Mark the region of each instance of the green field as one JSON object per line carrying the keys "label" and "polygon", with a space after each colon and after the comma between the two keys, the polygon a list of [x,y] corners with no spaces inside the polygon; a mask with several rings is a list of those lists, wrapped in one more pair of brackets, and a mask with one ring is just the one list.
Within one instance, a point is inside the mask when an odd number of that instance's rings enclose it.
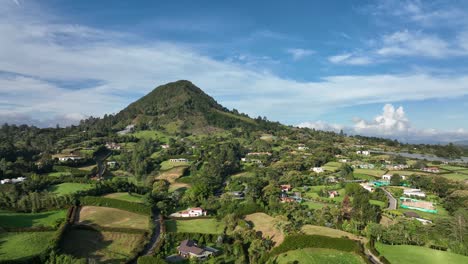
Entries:
{"label": "green field", "polygon": [[71,194],[79,191],[91,189],[95,186],[91,184],[75,183],[63,183],[57,185],[51,186],[48,190],[48,191],[58,195],[62,195]]}
{"label": "green field", "polygon": [[97,260],[97,263],[124,263],[131,255],[132,250],[140,244],[144,242],[143,234],[136,234],[113,232],[99,232],[88,230],[83,230],[73,229],[66,233],[61,246],[64,253],[72,255],[79,258],[92,258]]}
{"label": "green field", "polygon": [[159,131],[155,131],[146,130],[142,131],[139,131],[128,135],[132,135],[135,137],[139,139],[150,139],[154,140],[157,139],[162,142],[165,143],[167,143],[169,139],[169,137],[163,133]]}
{"label": "green field", "polygon": [[381,207],[382,208],[386,207],[387,205],[386,203],[378,200],[369,200],[370,204],[377,205]]}
{"label": "green field", "polygon": [[276,263],[281,264],[297,263],[300,264],[361,264],[365,263],[363,259],[358,255],[353,253],[346,252],[330,249],[323,249],[307,248],[305,249],[295,250],[284,253],[279,255]]}
{"label": "green field", "polygon": [[375,169],[362,169],[356,168],[355,170],[354,168],[354,173],[359,174],[363,174],[372,176],[376,177],[380,177],[385,174],[385,170]]}
{"label": "green field", "polygon": [[468,263],[468,256],[465,256],[445,251],[441,251],[432,249],[426,247],[422,247],[409,245],[385,245],[380,243],[376,243],[375,245],[380,254],[386,257],[391,263],[412,264],[429,264],[452,263]]}
{"label": "green field", "polygon": [[134,193],[130,194],[126,192],[121,192],[119,193],[113,193],[105,195],[104,196],[104,197],[109,198],[126,201],[131,202],[142,203],[143,201],[144,196],[139,194]]}
{"label": "green field", "polygon": [[307,201],[309,202],[304,202],[301,204],[306,205],[309,207],[307,208],[314,209],[320,209],[324,207],[325,206],[335,206],[332,204],[323,203],[312,201]]}
{"label": "green field", "polygon": [[440,174],[440,176],[444,177],[450,180],[461,181],[468,179],[468,171],[458,171],[454,172],[446,174]]}
{"label": "green field", "polygon": [[60,210],[58,211],[52,211],[37,213],[0,213],[0,226],[5,228],[26,227],[35,227],[40,226],[55,227],[59,222],[63,221],[66,217],[66,210]]}
{"label": "green field", "polygon": [[41,253],[48,247],[49,243],[53,237],[55,232],[30,232],[16,233],[10,232],[12,233],[0,233],[0,262],[7,260],[13,260],[33,256]]}
{"label": "green field", "polygon": [[457,171],[468,170],[468,168],[464,167],[455,166],[447,165],[441,165],[440,168],[446,170],[453,171]]}
{"label": "green field", "polygon": [[341,167],[342,163],[336,162],[329,162],[322,166],[323,169],[327,171],[335,171]]}
{"label": "green field", "polygon": [[373,176],[368,174],[360,173],[356,173],[356,172],[352,175],[354,175],[354,178],[359,179],[361,179],[371,181],[376,180],[376,177]]}
{"label": "green field", "polygon": [[69,176],[70,176],[73,174],[69,172],[51,172],[53,173],[49,173],[48,176],[53,177]]}
{"label": "green field", "polygon": [[163,171],[171,169],[175,167],[186,166],[190,165],[190,163],[188,162],[175,162],[165,161],[161,163],[161,168],[159,169]]}
{"label": "green field", "polygon": [[345,237],[356,240],[360,240],[361,238],[351,233],[336,229],[323,226],[309,225],[305,225],[301,228],[301,232],[302,232],[307,235],[318,235],[332,237],[338,238]]}
{"label": "green field", "polygon": [[125,228],[142,229],[147,229],[149,226],[149,220],[147,216],[126,211],[118,209],[106,207],[88,206],[83,206],[80,211],[80,216],[79,220],[80,224],[92,224],[101,226],[106,227]]}
{"label": "green field", "polygon": [[166,220],[166,227],[168,232],[191,233],[219,234],[222,234],[224,229],[224,225],[220,222],[215,219],[209,218],[211,219],[204,219],[182,220]]}

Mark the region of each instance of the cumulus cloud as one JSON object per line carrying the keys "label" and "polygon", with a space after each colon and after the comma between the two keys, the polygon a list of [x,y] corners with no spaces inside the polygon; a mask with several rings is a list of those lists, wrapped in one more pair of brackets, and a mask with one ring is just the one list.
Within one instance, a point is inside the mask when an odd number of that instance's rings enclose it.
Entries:
{"label": "cumulus cloud", "polygon": [[445,143],[466,140],[468,139],[468,131],[462,128],[452,131],[444,131],[432,128],[428,129],[420,129],[413,127],[402,106],[395,108],[395,106],[391,104],[385,104],[381,114],[376,116],[373,120],[368,121],[360,118],[356,118],[352,121],[355,123],[351,126],[345,126],[337,124],[329,124],[323,121],[311,122],[304,122],[296,126],[320,130],[338,132],[342,130],[349,134],[355,135],[374,136],[395,139],[405,142],[410,142],[441,143]]}
{"label": "cumulus cloud", "polygon": [[311,55],[315,53],[315,51],[307,49],[295,48],[291,49],[287,49],[286,52],[292,56],[293,60],[299,60]]}

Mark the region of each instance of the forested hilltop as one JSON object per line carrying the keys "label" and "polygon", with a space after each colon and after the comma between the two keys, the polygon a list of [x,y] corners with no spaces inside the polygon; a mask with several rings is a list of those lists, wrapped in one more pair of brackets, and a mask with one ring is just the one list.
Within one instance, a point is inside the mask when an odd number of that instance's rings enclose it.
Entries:
{"label": "forested hilltop", "polygon": [[225,108],[189,81],[178,81],[158,87],[117,114],[83,120],[76,126],[39,129],[35,127],[3,124],[0,132],[0,262],[21,263],[86,263],[90,261],[113,263],[162,263],[175,260],[187,261],[177,248],[184,243],[195,243],[209,255],[207,263],[288,263],[318,256],[326,263],[338,256],[343,263],[363,263],[373,258],[375,263],[388,263],[396,244],[416,253],[439,251],[442,261],[448,263],[454,259],[465,261],[468,257],[467,216],[468,200],[468,165],[463,163],[419,160],[388,153],[410,152],[456,158],[467,154],[465,149],[452,145],[413,145],[382,138],[355,136],[283,125],[263,117],[252,118],[238,111]]}

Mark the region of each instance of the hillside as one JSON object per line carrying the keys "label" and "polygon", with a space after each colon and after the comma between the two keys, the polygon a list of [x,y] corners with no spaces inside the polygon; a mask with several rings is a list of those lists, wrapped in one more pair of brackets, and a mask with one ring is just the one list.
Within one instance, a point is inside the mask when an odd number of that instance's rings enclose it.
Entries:
{"label": "hillside", "polygon": [[248,127],[257,126],[257,122],[243,115],[238,114],[231,111],[222,106],[215,100],[189,81],[181,80],[157,87],[151,92],[145,96],[131,104],[120,112],[115,116],[117,127],[124,127],[130,124],[136,125],[146,129],[164,129],[170,132],[183,131],[194,133],[201,132],[207,132],[222,129],[228,129],[236,127]]}

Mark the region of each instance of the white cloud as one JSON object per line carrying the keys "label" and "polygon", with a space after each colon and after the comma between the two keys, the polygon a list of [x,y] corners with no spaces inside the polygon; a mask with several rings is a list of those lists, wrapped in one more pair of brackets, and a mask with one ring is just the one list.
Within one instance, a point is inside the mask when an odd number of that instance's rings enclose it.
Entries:
{"label": "white cloud", "polygon": [[295,49],[287,49],[286,52],[292,56],[293,60],[299,60],[311,55],[315,53],[315,51],[307,49],[293,48]]}
{"label": "white cloud", "polygon": [[358,56],[352,53],[344,53],[342,54],[336,55],[328,57],[328,60],[332,63],[337,64],[358,65],[367,65],[372,63],[373,62],[371,58],[370,57],[362,56]]}
{"label": "white cloud", "polygon": [[356,135],[373,136],[384,137],[393,139],[397,139],[404,142],[410,142],[441,143],[445,143],[466,140],[468,139],[468,131],[462,128],[452,131],[444,131],[432,128],[430,129],[420,129],[413,127],[402,106],[396,108],[391,104],[385,104],[381,114],[375,117],[373,120],[369,121],[359,118],[353,119],[354,125],[350,127],[337,124],[329,124],[323,121],[311,122],[304,122],[296,126],[304,127],[327,131],[331,131],[338,132],[343,129],[346,133]]}

